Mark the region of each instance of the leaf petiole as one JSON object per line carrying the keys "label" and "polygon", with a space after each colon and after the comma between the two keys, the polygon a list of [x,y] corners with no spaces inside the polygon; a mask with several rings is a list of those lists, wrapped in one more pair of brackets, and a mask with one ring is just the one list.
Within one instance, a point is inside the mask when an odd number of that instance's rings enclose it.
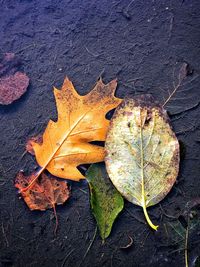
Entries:
{"label": "leaf petiole", "polygon": [[143,206],[142,204],[144,214],[147,221],[150,227],[156,231],[158,230],[156,229],[160,226],[157,225],[154,225],[149,217],[146,207],[145,201],[143,201]]}

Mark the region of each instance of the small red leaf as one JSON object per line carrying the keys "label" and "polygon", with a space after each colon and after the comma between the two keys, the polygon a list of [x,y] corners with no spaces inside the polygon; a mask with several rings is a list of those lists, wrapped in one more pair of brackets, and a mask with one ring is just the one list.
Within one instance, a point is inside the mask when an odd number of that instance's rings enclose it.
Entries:
{"label": "small red leaf", "polygon": [[65,181],[61,181],[55,178],[49,177],[43,173],[40,177],[29,189],[25,190],[24,190],[33,178],[34,174],[30,175],[31,176],[26,176],[21,172],[17,175],[15,183],[15,187],[19,189],[21,194],[29,208],[32,210],[45,210],[50,208],[54,208],[55,204],[63,204],[69,197],[69,190],[66,182]]}
{"label": "small red leaf", "polygon": [[58,224],[58,220],[55,206],[61,204],[62,204],[68,199],[70,194],[69,191],[67,184],[65,181],[61,181],[55,178],[49,177],[43,173],[42,174],[38,180],[31,186],[27,189],[28,184],[34,179],[35,174],[34,173],[29,176],[26,176],[21,172],[17,175],[15,183],[15,187],[19,189],[22,196],[28,207],[32,210],[39,210],[43,211],[50,208],[53,208],[54,213],[56,221],[56,224],[54,232],[56,233],[57,228]]}

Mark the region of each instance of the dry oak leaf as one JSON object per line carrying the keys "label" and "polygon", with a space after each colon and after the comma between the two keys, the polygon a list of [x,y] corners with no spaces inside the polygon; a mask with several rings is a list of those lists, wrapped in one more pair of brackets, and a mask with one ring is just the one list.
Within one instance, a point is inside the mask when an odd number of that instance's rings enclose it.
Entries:
{"label": "dry oak leaf", "polygon": [[154,100],[150,95],[138,96],[132,99],[127,97],[116,110],[110,124],[105,146],[107,154],[105,160],[108,173],[110,178],[115,186],[124,197],[131,202],[142,207],[147,221],[152,228],[156,230],[157,226],[153,225],[147,213],[147,207],[152,206],[160,202],[172,188],[178,174],[179,166],[179,143],[169,123],[169,119],[165,110],[158,104]]}
{"label": "dry oak leaf", "polygon": [[35,155],[38,164],[41,167],[29,185],[30,187],[41,173],[46,169],[52,174],[58,177],[78,181],[85,178],[79,171],[77,165],[99,162],[103,161],[105,156],[105,151],[103,147],[89,143],[95,141],[105,141],[109,122],[105,117],[107,112],[115,108],[121,103],[121,99],[115,97],[114,95],[118,81],[114,80],[105,85],[100,78],[93,89],[86,96],[80,96],[76,91],[71,81],[67,78],[66,78],[61,90],[54,88],[54,93],[56,101],[58,116],[58,120],[55,122],[50,120],[46,128],[42,137],[42,144],[36,140],[35,143],[33,139],[29,141],[29,147]]}

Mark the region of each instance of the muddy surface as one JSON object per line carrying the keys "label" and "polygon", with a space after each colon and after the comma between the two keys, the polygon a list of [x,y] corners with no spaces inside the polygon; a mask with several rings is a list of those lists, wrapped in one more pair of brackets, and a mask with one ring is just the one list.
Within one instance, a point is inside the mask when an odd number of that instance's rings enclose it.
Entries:
{"label": "muddy surface", "polygon": [[[22,169],[29,173],[35,168],[36,164],[32,155],[24,154],[26,141],[44,130],[50,118],[56,120],[57,114],[52,90],[53,86],[60,87],[66,74],[72,79],[79,93],[84,94],[90,90],[100,74],[106,82],[117,77],[119,82],[117,96],[122,97],[129,95],[149,93],[161,102],[168,96],[168,90],[173,89],[173,70],[178,62],[185,62],[189,64],[196,75],[200,75],[200,31],[199,0],[169,1],[123,0],[102,1],[60,0],[31,1],[25,0],[0,0],[0,48],[2,53],[9,52],[16,53],[23,61],[22,69],[30,78],[30,85],[25,95],[11,105],[0,107],[0,215],[0,266],[59,266],[127,266],[184,266],[184,250],[167,244],[165,225],[179,217],[180,212],[184,209],[188,200],[200,197],[200,123],[199,119],[200,105],[172,117],[172,124],[182,145],[182,157],[179,177],[173,189],[162,202],[149,210],[152,220],[160,225],[159,231],[153,233],[145,223],[143,214],[140,208],[126,202],[124,211],[120,215],[115,223],[111,236],[103,244],[98,233],[94,236],[96,225],[90,210],[88,188],[85,182],[71,184],[72,196],[65,205],[57,209],[59,224],[58,234],[54,236],[55,221],[52,209],[45,212],[31,212],[19,197],[13,183],[17,172]],[[192,267],[196,258],[200,253],[199,230],[189,236],[189,262]],[[196,82],[191,91],[200,97],[200,81]],[[134,243],[127,249],[123,249],[130,241],[130,236]],[[93,245],[89,247],[94,238]],[[193,100],[188,98],[188,103]]]}

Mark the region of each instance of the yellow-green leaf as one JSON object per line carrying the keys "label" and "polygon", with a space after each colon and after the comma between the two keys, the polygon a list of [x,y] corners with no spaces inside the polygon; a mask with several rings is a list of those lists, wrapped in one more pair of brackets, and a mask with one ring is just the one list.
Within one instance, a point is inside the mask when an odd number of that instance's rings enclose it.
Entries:
{"label": "yellow-green leaf", "polygon": [[108,173],[110,178],[117,189],[126,199],[133,203],[142,207],[147,221],[152,228],[156,230],[158,226],[154,226],[149,217],[146,208],[156,204],[162,200],[170,190],[174,183],[178,174],[179,164],[179,144],[177,139],[169,124],[169,119],[166,112],[161,106],[154,102],[153,98],[149,95],[138,96],[133,99],[125,99],[116,110],[110,124],[110,128],[107,135],[106,144],[106,149],[107,155],[105,160]]}
{"label": "yellow-green leaf", "polygon": [[109,236],[114,222],[116,218],[123,208],[124,202],[122,197],[112,184],[107,174],[104,163],[95,164],[91,165],[86,174],[86,178],[89,183],[90,191],[90,199],[91,207],[99,228],[100,234],[103,240]]}

